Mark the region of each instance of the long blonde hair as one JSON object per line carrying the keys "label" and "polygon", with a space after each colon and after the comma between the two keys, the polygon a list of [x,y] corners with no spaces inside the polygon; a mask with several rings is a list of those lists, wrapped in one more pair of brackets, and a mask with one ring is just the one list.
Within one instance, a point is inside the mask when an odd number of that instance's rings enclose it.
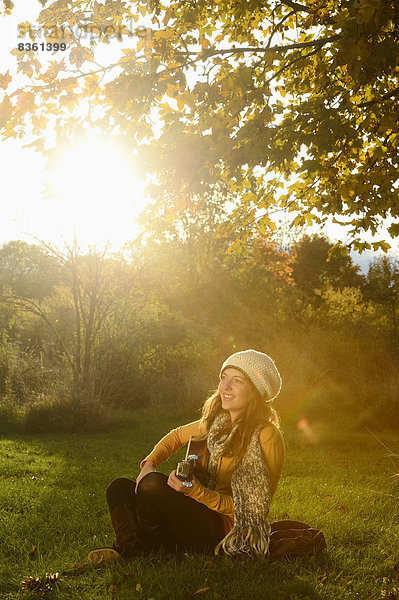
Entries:
{"label": "long blonde hair", "polygon": [[[252,390],[252,398],[247,407],[239,417],[239,423],[233,444],[232,449],[238,461],[242,458],[249,442],[253,431],[256,425],[271,423],[280,431],[280,421],[277,412],[271,404],[265,401],[259,392],[249,380]],[[216,416],[222,412],[227,412],[222,407],[222,402],[219,390],[215,390],[203,403],[202,410],[201,423],[205,425],[208,432]],[[229,433],[228,430],[222,433]]]}

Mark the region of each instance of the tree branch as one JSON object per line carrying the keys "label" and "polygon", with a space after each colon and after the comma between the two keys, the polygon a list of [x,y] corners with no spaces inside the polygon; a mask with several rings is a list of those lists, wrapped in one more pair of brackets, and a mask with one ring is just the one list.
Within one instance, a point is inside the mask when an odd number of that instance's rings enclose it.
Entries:
{"label": "tree branch", "polygon": [[396,96],[399,95],[399,87],[398,87],[393,90],[389,92],[388,92],[379,98],[378,99],[374,99],[370,101],[361,103],[356,106],[359,108],[365,108],[378,103],[386,100],[392,97],[392,96]]}
{"label": "tree branch", "polygon": [[267,46],[270,50],[270,45],[275,34],[277,32],[279,28],[284,22],[287,19],[291,16],[295,14],[295,11],[292,11],[288,13],[276,24],[274,24],[273,29],[269,37],[269,40]]}
{"label": "tree branch", "polygon": [[303,12],[310,13],[315,12],[304,5],[298,3],[291,0],[280,0],[281,4],[282,4],[291,8],[296,12],[298,11]]}
{"label": "tree branch", "polygon": [[336,41],[341,38],[341,34],[336,34],[336,35],[318,39],[312,41],[279,46],[275,46],[263,48],[255,47],[236,48],[215,50],[207,50],[199,52],[191,51],[178,53],[181,55],[201,56],[201,58],[209,58],[216,55],[235,54],[246,52],[260,53],[275,52],[286,52],[284,51],[312,47],[316,47],[318,48],[328,43]]}
{"label": "tree branch", "polygon": [[293,60],[278,70],[273,76],[268,79],[265,83],[268,84],[273,80],[277,78],[286,70],[296,63],[309,57],[317,53],[318,49],[317,48],[310,52],[305,55],[302,55]]}
{"label": "tree branch", "polygon": [[43,319],[43,320],[51,330],[55,336],[60,346],[65,357],[70,365],[73,372],[75,372],[75,365],[71,356],[65,344],[54,326],[48,317],[40,307],[38,304],[29,299],[18,296],[10,295],[3,295],[0,299],[4,302],[20,308]]}

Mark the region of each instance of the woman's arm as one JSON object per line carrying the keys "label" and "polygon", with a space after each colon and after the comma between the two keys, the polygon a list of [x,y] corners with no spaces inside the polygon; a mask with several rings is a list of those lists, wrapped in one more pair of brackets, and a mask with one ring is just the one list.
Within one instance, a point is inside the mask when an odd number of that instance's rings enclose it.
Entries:
{"label": "woman's arm", "polygon": [[281,432],[270,423],[260,431],[260,442],[264,458],[268,468],[270,479],[270,492],[272,498],[274,494],[283,468],[285,457],[285,444]]}
{"label": "woman's arm", "polygon": [[153,449],[141,462],[140,467],[142,468],[145,462],[147,461],[151,462],[154,466],[156,468],[189,441],[190,436],[198,436],[203,435],[204,432],[200,420],[198,420],[176,428],[172,430],[167,434],[155,445]]}
{"label": "woman's arm", "polygon": [[194,478],[193,483],[193,487],[187,489],[184,493],[195,500],[205,505],[212,510],[214,510],[228,517],[232,520],[234,519],[234,504],[232,496],[212,490],[210,490],[201,484],[198,480]]}
{"label": "woman's arm", "polygon": [[161,439],[154,447],[151,453],[144,458],[140,464],[141,470],[136,479],[136,486],[135,490],[137,493],[137,487],[142,478],[149,473],[155,471],[158,466],[178,450],[186,443],[187,443],[192,435],[195,436],[202,435],[204,432],[200,420],[181,426],[172,430]]}

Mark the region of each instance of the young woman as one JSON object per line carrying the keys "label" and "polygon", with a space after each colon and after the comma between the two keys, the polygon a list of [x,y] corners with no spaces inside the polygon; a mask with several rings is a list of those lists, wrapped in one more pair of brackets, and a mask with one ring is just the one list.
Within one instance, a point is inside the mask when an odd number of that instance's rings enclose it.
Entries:
{"label": "young woman", "polygon": [[[323,543],[318,532],[301,523],[286,521],[269,525],[267,518],[270,504],[283,468],[285,448],[276,413],[270,404],[281,389],[281,377],[272,359],[265,354],[251,349],[233,354],[222,365],[218,390],[204,402],[201,419],[172,430],[158,442],[152,451],[141,463],[141,470],[136,480],[121,478],[114,480],[107,489],[107,499],[116,536],[116,542],[113,548],[96,548],[89,553],[89,559],[95,564],[106,563],[124,558],[130,559],[139,553],[148,552],[162,545],[173,551],[179,550],[224,552],[232,555],[240,553],[277,556],[298,550],[302,553]],[[173,470],[168,477],[156,471],[158,466],[189,441],[191,436],[206,439],[206,451],[203,464],[208,478],[203,484],[194,476],[191,487],[186,487]]]}

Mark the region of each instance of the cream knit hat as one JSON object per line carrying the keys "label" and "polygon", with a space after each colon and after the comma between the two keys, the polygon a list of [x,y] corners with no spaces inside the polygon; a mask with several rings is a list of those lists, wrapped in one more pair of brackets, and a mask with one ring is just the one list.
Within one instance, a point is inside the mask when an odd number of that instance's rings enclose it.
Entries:
{"label": "cream knit hat", "polygon": [[246,375],[267,402],[271,401],[277,396],[280,391],[282,383],[281,377],[273,360],[266,354],[250,349],[233,354],[224,361],[220,371],[220,376],[225,369],[229,367],[238,369]]}

